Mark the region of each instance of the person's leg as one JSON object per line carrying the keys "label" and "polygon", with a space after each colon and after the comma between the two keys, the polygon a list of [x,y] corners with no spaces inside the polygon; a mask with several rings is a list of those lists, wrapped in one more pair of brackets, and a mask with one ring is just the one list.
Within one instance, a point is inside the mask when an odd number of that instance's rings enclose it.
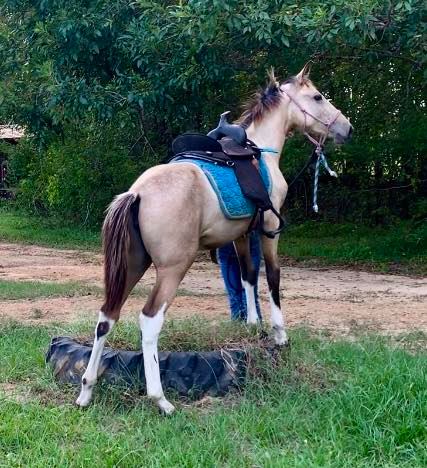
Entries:
{"label": "person's leg", "polygon": [[246,306],[245,295],[241,280],[240,267],[237,255],[233,243],[230,243],[218,249],[217,256],[227,293],[228,297],[232,320],[246,320]]}
{"label": "person's leg", "polygon": [[258,293],[258,285],[259,275],[261,260],[261,247],[260,236],[257,231],[253,231],[249,234],[250,246],[250,252],[252,259],[256,274],[256,279],[254,293],[255,291],[255,298],[256,308],[259,320],[261,321],[262,317]]}

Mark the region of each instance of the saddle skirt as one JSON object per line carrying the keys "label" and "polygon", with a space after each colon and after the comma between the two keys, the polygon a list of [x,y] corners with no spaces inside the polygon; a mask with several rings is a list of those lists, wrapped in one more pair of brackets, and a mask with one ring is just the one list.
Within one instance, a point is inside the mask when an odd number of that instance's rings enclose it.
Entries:
{"label": "saddle skirt", "polygon": [[[255,204],[248,198],[244,196],[241,186],[238,182],[235,170],[230,166],[219,164],[213,161],[191,158],[191,153],[184,158],[170,161],[174,164],[190,163],[195,165],[201,169],[207,178],[217,197],[222,211],[226,218],[233,220],[253,217],[256,210]],[[259,170],[263,183],[267,190],[269,195],[271,195],[272,186],[270,173],[262,155],[259,160]]]}

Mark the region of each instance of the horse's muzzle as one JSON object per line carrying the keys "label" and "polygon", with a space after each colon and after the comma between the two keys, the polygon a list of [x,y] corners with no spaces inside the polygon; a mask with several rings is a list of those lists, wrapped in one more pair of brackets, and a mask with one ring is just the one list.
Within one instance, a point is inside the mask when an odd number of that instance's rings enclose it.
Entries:
{"label": "horse's muzzle", "polygon": [[335,143],[339,145],[343,144],[347,142],[351,139],[353,132],[353,127],[350,123],[349,128],[347,134],[339,132],[335,133],[334,138]]}

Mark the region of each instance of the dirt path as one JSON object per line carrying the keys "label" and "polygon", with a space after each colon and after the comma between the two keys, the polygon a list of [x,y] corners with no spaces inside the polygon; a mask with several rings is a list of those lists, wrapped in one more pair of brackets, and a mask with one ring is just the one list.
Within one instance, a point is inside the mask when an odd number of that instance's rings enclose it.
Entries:
{"label": "dirt path", "polygon": [[[357,328],[361,328],[394,334],[414,330],[427,331],[427,279],[335,269],[313,269],[294,267],[284,267],[282,271],[282,287],[283,303],[289,325],[302,325],[329,330],[335,333],[348,333]],[[100,255],[89,252],[53,249],[26,245],[10,244],[0,244],[0,280],[66,282],[72,281],[102,286],[102,259]],[[174,318],[202,314],[212,319],[226,318],[228,314],[226,298],[218,267],[200,258],[192,267],[181,285],[179,293],[168,314]],[[0,317],[7,317],[30,322],[68,322],[84,315],[95,319],[102,298],[94,296],[84,296],[12,301],[0,301]],[[123,310],[123,317],[135,317],[142,306],[145,299],[140,297],[131,297]],[[261,287],[261,296],[264,313],[268,316],[265,278],[262,274]],[[151,286],[154,281],[154,271],[150,268],[142,282],[143,286]]]}

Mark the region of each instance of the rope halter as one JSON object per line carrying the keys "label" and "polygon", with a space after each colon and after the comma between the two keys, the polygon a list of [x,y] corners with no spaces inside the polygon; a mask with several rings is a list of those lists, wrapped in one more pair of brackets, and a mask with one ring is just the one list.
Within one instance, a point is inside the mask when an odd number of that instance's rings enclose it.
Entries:
{"label": "rope halter", "polygon": [[[325,122],[312,114],[302,107],[284,88],[280,90],[297,106],[304,116],[304,126],[303,133],[311,143],[313,143],[316,147],[315,151],[317,155],[317,159],[315,169],[315,173],[313,189],[313,210],[318,213],[317,195],[318,191],[318,183],[321,163],[331,177],[337,177],[337,173],[330,169],[323,151],[323,145],[329,133],[330,128],[336,121],[341,113],[338,109],[337,113],[331,121]],[[317,140],[307,132],[307,115],[320,123],[326,127],[326,133]]]}
{"label": "rope halter", "polygon": [[[289,94],[284,88],[280,88],[281,92],[283,92],[299,109],[303,113],[304,117],[304,126],[303,133],[308,139],[312,143],[316,146],[316,151],[320,152],[323,145],[329,133],[330,128],[336,121],[341,114],[341,110],[337,110],[336,114],[332,120],[328,122],[325,122],[311,113],[305,109],[296,101],[294,97]],[[307,115],[320,123],[326,127],[326,133],[317,140],[313,137],[307,132]]]}

